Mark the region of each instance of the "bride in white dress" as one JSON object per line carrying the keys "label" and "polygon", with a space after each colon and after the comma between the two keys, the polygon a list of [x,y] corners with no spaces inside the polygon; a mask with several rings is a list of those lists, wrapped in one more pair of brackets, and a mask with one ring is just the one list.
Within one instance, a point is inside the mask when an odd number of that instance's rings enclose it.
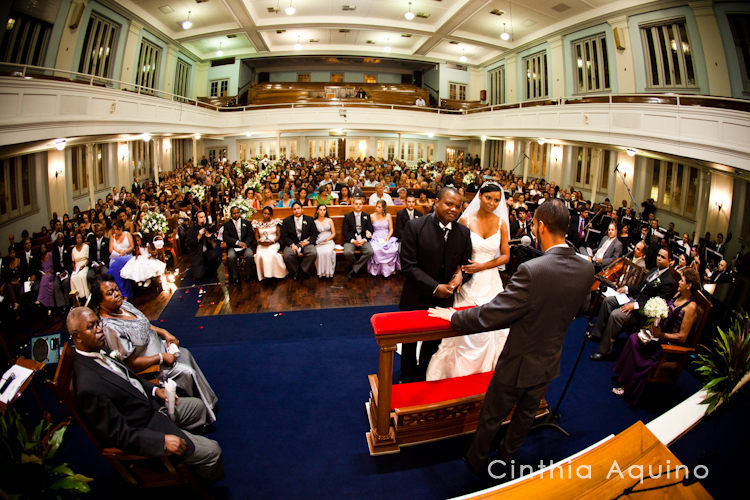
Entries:
{"label": "bride in white dress", "polygon": [[[472,256],[469,265],[463,266],[462,271],[472,274],[472,278],[460,288],[455,298],[454,307],[486,304],[504,289],[497,267],[502,266],[510,260],[508,211],[503,190],[498,184],[485,183],[480,189],[459,221],[471,230]],[[507,337],[509,329],[505,329],[443,339],[438,350],[432,357],[427,369],[426,380],[437,380],[486,372],[494,369]]]}

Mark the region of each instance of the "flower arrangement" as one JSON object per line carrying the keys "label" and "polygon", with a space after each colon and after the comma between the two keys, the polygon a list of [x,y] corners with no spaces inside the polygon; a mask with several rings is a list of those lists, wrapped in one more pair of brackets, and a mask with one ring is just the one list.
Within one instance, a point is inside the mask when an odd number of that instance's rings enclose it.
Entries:
{"label": "flower arrangement", "polygon": [[204,201],[205,197],[205,187],[201,185],[194,185],[189,188],[188,192],[192,194],[193,198],[197,198],[200,202]]}
{"label": "flower arrangement", "polygon": [[243,193],[250,189],[256,192],[260,192],[262,185],[258,178],[258,176],[254,176],[249,179],[243,186]]}
{"label": "flower arrangement", "polygon": [[228,206],[226,208],[226,216],[229,217],[233,207],[238,207],[240,211],[240,217],[249,220],[251,216],[255,213],[255,209],[252,208],[245,198],[237,197],[229,202]]}
{"label": "flower arrangement", "polygon": [[149,211],[144,217],[141,224],[141,232],[154,235],[160,232],[165,235],[168,231],[168,226],[166,218],[163,214],[156,212]]}
{"label": "flower arrangement", "polygon": [[474,174],[472,173],[467,173],[463,176],[463,180],[464,184],[468,186],[468,185],[473,183],[474,182],[476,178]]}
{"label": "flower arrangement", "polygon": [[411,164],[413,165],[409,165],[408,167],[410,171],[415,172],[418,170],[419,166],[416,164]]}
{"label": "flower arrangement", "polygon": [[398,165],[394,165],[392,170],[395,172],[396,171],[401,172],[402,170],[402,168]]}
{"label": "flower arrangement", "polygon": [[444,170],[444,174],[447,175],[453,175],[456,171],[455,167],[449,167]]}
{"label": "flower arrangement", "polygon": [[653,322],[657,318],[666,318],[669,313],[669,309],[665,300],[660,297],[651,297],[646,303],[641,313],[647,318],[647,322]]}

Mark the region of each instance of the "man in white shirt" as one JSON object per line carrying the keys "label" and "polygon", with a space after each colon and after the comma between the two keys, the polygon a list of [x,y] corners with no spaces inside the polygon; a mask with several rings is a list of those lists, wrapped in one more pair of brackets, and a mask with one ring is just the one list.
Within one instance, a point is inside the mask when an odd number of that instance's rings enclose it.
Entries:
{"label": "man in white shirt", "polygon": [[426,103],[422,96],[418,96],[415,103],[416,106],[426,106]]}
{"label": "man in white shirt", "polygon": [[383,182],[376,184],[376,192],[372,194],[369,198],[368,205],[374,206],[381,199],[385,201],[387,205],[391,206],[394,205],[393,201],[390,195],[384,192],[385,187]]}
{"label": "man in white shirt", "polygon": [[623,249],[622,244],[617,237],[617,225],[612,221],[608,226],[607,237],[602,240],[592,259],[595,265],[595,270],[599,270],[607,266],[622,255]]}

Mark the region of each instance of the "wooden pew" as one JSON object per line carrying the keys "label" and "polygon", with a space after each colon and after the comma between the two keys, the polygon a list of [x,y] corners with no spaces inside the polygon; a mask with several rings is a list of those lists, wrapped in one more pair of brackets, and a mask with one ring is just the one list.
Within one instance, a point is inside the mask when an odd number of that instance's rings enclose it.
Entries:
{"label": "wooden pew", "polygon": [[[398,384],[392,384],[393,368],[393,354],[398,343],[408,343],[420,340],[434,340],[463,335],[465,333],[452,330],[449,323],[439,319],[428,317],[426,310],[373,314],[371,321],[376,340],[380,348],[378,374],[369,374],[370,398],[366,405],[370,428],[366,435],[370,455],[398,453],[401,446],[427,442],[457,436],[475,431],[487,386],[493,372],[489,372],[435,381]],[[542,399],[535,418],[546,416],[549,412],[546,400]],[[505,419],[504,425],[510,421],[512,413]]]}
{"label": "wooden pew", "polygon": [[[248,91],[248,97],[247,101],[249,105],[257,105],[291,103],[342,103],[354,105],[390,104],[404,106],[414,106],[417,98],[429,99],[429,91],[410,84],[383,84],[312,82],[279,82],[254,85]],[[366,92],[367,98],[356,98],[355,94],[360,87]]]}
{"label": "wooden pew", "polygon": [[481,101],[472,101],[453,99],[441,99],[441,108],[451,110],[469,110],[482,107],[487,105]]}

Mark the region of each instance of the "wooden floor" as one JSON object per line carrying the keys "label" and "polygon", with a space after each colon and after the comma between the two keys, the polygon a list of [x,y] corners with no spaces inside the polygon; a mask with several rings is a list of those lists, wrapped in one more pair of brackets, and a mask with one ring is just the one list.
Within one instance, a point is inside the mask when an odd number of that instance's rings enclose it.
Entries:
{"label": "wooden floor", "polygon": [[[347,271],[340,262],[332,279],[320,279],[312,276],[295,282],[289,277],[282,279],[266,279],[261,282],[254,280],[239,284],[211,283],[200,286],[205,291],[196,316],[200,317],[233,314],[240,314],[332,308],[398,304],[403,284],[403,274],[397,273],[387,278],[371,276],[364,272],[350,281],[346,276]],[[165,290],[160,293],[156,290],[138,290],[133,302],[151,320],[157,319],[173,295],[186,288],[180,285],[185,273],[175,276],[175,290]],[[219,268],[218,276],[223,280],[225,274],[223,266]]]}

